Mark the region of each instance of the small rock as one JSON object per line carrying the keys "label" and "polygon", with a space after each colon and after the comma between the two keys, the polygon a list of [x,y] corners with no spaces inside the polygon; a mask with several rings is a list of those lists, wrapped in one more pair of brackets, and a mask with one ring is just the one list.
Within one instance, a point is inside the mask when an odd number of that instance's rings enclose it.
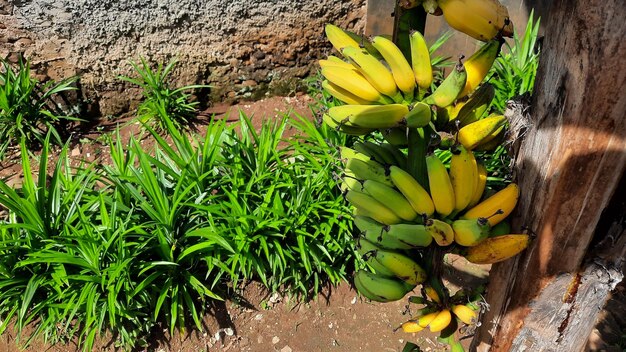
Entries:
{"label": "small rock", "polygon": [[75,157],[79,156],[80,154],[80,149],[78,147],[74,147],[76,148],[73,148],[70,154],[70,156]]}
{"label": "small rock", "polygon": [[332,322],[327,326],[331,329],[333,328],[333,323]]}
{"label": "small rock", "polygon": [[351,304],[353,304],[353,305],[357,303],[358,299],[356,296],[352,299]]}
{"label": "small rock", "polygon": [[262,344],[264,340],[263,337],[264,336],[259,335],[257,338],[257,342],[258,344]]}
{"label": "small rock", "polygon": [[219,341],[221,338],[221,330],[218,330],[215,334],[213,338],[217,341]]}
{"label": "small rock", "polygon": [[223,330],[226,336],[233,336],[234,334],[234,330],[231,328],[226,328]]}
{"label": "small rock", "polygon": [[278,344],[276,343],[280,342],[280,338],[278,336],[274,336],[272,339],[272,344]]}
{"label": "small rock", "polygon": [[292,352],[292,348],[291,350],[290,346],[287,345],[281,349],[280,352]]}
{"label": "small rock", "polygon": [[263,318],[263,314],[257,314],[254,319],[258,321],[262,320]]}
{"label": "small rock", "polygon": [[281,298],[279,294],[278,293],[274,293],[269,299],[270,302],[273,303],[277,303],[281,301]]}

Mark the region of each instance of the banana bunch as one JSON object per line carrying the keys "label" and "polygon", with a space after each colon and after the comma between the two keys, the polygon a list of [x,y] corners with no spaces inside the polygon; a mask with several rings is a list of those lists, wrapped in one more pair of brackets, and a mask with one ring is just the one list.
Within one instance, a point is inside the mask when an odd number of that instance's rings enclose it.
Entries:
{"label": "banana bunch", "polygon": [[[507,8],[501,4],[498,0],[436,0],[437,5],[446,21],[451,27],[470,36],[475,39],[483,41],[488,41],[499,35],[509,37],[513,36],[513,26]],[[424,6],[427,12],[433,12],[433,5],[424,1]]]}

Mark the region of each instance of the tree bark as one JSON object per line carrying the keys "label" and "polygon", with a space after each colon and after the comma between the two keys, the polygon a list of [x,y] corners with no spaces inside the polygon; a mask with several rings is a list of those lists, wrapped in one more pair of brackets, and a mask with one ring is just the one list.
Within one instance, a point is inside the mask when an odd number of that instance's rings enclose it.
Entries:
{"label": "tree bark", "polygon": [[[626,31],[626,7],[623,0],[554,0],[550,8],[545,30],[546,35],[531,107],[530,124],[516,156],[515,166],[521,191],[520,201],[512,222],[514,230],[527,226],[538,236],[526,251],[514,259],[492,266],[487,298],[490,307],[471,345],[479,351],[582,351],[598,313],[605,303],[609,292],[620,281],[624,256],[624,229],[619,227],[621,214],[608,213],[601,221],[602,212],[610,209],[609,203],[623,179],[626,162],[626,49],[622,36]],[[606,237],[612,228],[613,245],[620,250],[590,253],[598,238]]]}

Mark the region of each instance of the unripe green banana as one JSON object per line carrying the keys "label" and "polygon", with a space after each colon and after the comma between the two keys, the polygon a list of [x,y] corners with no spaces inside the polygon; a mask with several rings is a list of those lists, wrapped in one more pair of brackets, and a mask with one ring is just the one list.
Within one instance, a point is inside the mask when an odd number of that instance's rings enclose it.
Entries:
{"label": "unripe green banana", "polygon": [[402,104],[387,104],[385,105],[345,105],[332,107],[328,110],[328,114],[335,120],[345,124],[365,128],[387,128],[399,126],[409,111],[407,106]]}
{"label": "unripe green banana", "polygon": [[458,135],[458,140],[467,150],[472,150],[477,146],[485,141],[485,138],[489,138],[493,132],[494,132],[504,124],[508,120],[502,115],[497,115],[484,118],[468,125],[460,129]]}
{"label": "unripe green banana", "polygon": [[417,102],[412,105],[408,108],[410,109],[408,113],[404,118],[404,122],[408,128],[419,128],[427,126],[431,120],[432,113],[431,109],[429,105],[422,102]]}
{"label": "unripe green banana", "polygon": [[426,156],[426,164],[431,196],[437,213],[444,217],[449,215],[455,210],[455,196],[452,184],[446,168],[440,159],[434,154],[434,153]]}
{"label": "unripe green banana", "polygon": [[383,36],[376,36],[372,38],[372,44],[384,58],[390,68],[397,86],[403,93],[405,97],[412,98],[416,84],[414,74],[411,66],[401,51],[393,41]]}
{"label": "unripe green banana", "polygon": [[425,282],[427,278],[427,275],[424,269],[412,259],[405,255],[395,252],[381,249],[375,252],[375,256],[378,262],[384,266],[396,275],[396,277],[411,285],[416,285]]}
{"label": "unripe green banana", "polygon": [[395,163],[391,164],[397,166],[401,168],[406,168],[407,162],[407,156],[397,147],[396,146],[389,143],[382,143],[381,142],[380,147],[385,149],[394,156]]}
{"label": "unripe green banana", "polygon": [[358,72],[356,68],[352,69],[336,66],[328,66],[321,69],[321,74],[329,81],[356,96],[364,100],[386,104],[392,101],[391,99],[385,97],[369,83],[365,77]]}
{"label": "unripe green banana", "polygon": [[412,67],[417,85],[423,90],[429,89],[433,79],[433,75],[429,50],[428,46],[422,34],[418,31],[415,31],[410,34],[410,43]]}
{"label": "unripe green banana", "polygon": [[389,69],[376,58],[363,49],[351,47],[345,47],[342,52],[352,63],[359,71],[372,85],[376,89],[383,94],[390,97],[397,102],[401,102],[403,98],[397,87],[393,76]]}
{"label": "unripe green banana", "polygon": [[407,131],[406,127],[402,126],[400,127],[381,129],[379,130],[386,141],[391,144],[398,147],[406,147],[408,144]]}
{"label": "unripe green banana", "polygon": [[384,205],[365,193],[358,192],[353,190],[348,190],[345,196],[346,200],[356,207],[363,209],[372,216],[373,219],[381,223],[388,225],[398,223],[402,221],[396,214]]}
{"label": "unripe green banana", "polygon": [[414,286],[408,284],[403,281],[384,277],[373,274],[363,270],[359,270],[355,276],[355,285],[361,294],[373,301],[382,302],[387,302],[396,301],[402,299],[406,294],[412,290]]}
{"label": "unripe green banana", "polygon": [[482,47],[465,61],[464,66],[467,72],[467,78],[465,86],[463,90],[459,95],[459,98],[468,95],[476,89],[487,75],[500,51],[500,47],[504,41],[500,38],[497,39],[493,39],[484,44]]}
{"label": "unripe green banana", "polygon": [[353,158],[348,160],[346,164],[346,170],[350,171],[355,174],[357,178],[364,181],[369,179],[377,181],[390,186],[394,186],[390,178],[386,173],[385,169],[377,162],[373,160],[367,161],[357,159]]}
{"label": "unripe green banana", "polygon": [[440,85],[436,88],[434,92],[423,100],[424,103],[437,106],[443,108],[452,104],[464,88],[466,83],[467,73],[462,63],[458,63]]}
{"label": "unripe green banana", "polygon": [[331,128],[349,135],[360,136],[365,135],[372,132],[373,129],[358,127],[344,124],[335,120],[328,114],[323,114],[322,121]]}
{"label": "unripe green banana", "polygon": [[488,237],[491,227],[486,218],[481,218],[477,219],[470,219],[466,220],[460,219],[456,220],[451,224],[454,231],[454,238],[455,242],[463,246],[470,247],[476,245],[486,238]]}
{"label": "unripe green banana", "polygon": [[450,163],[450,170],[449,174],[455,198],[455,211],[459,212],[465,209],[469,204],[474,194],[474,189],[478,175],[477,164],[472,152],[468,150],[461,145],[452,148],[452,155]]}
{"label": "unripe green banana", "polygon": [[393,188],[379,182],[372,180],[366,180],[363,184],[363,188],[365,192],[394,212],[397,216],[406,221],[412,221],[417,217],[417,213],[413,209],[407,199],[400,193]]}
{"label": "unripe green banana", "polygon": [[428,219],[425,224],[427,230],[431,235],[435,241],[439,246],[448,246],[454,242],[454,232],[451,226],[447,223],[443,221],[436,219]]}
{"label": "unripe green banana", "polygon": [[393,236],[388,235],[389,225],[382,225],[379,227],[375,228],[372,226],[367,226],[367,230],[361,233],[363,237],[372,243],[384,249],[395,250],[405,250],[414,248],[414,246],[406,243]]}
{"label": "unripe green banana", "polygon": [[[353,148],[359,153],[362,155],[366,155],[370,157],[370,159],[374,160],[380,164],[381,165],[387,164],[384,158],[379,154],[377,150],[373,150],[368,144],[363,141],[358,141],[353,144]],[[363,160],[362,157],[361,160]]]}
{"label": "unripe green banana", "polygon": [[391,225],[387,228],[386,235],[395,238],[401,242],[405,243],[413,247],[426,247],[431,244],[433,239],[430,233],[424,225],[418,224],[397,224]]}
{"label": "unripe green banana", "polygon": [[359,215],[354,217],[354,224],[358,230],[364,233],[369,230],[374,231],[382,232],[383,229],[386,225],[380,223],[368,216],[359,216]]}
{"label": "unripe green banana", "polygon": [[501,221],[501,222],[492,227],[490,233],[489,232],[489,237],[496,237],[509,234],[511,233],[511,225],[506,221]]}
{"label": "unripe green banana", "polygon": [[340,158],[344,164],[345,165],[349,159],[355,158],[363,161],[368,162],[372,159],[370,155],[368,154],[363,153],[351,148],[344,146],[340,146],[339,149],[340,154]]}
{"label": "unripe green banana", "polygon": [[354,177],[350,175],[344,175],[341,180],[339,187],[342,192],[347,192],[348,190],[352,190],[360,192],[364,192],[363,186],[363,182]]}
{"label": "unripe green banana", "polygon": [[380,276],[387,277],[396,277],[394,272],[390,271],[375,258],[375,252],[381,249],[381,248],[377,246],[363,238],[359,238],[357,244],[357,251],[361,256],[364,262],[370,266],[374,271],[374,273]]}
{"label": "unripe green banana", "polygon": [[493,85],[489,83],[485,83],[471,95],[469,99],[459,110],[456,118],[460,123],[460,127],[463,127],[480,119],[487,110],[495,96],[495,89]]}
{"label": "unripe green banana", "polygon": [[395,187],[399,189],[417,213],[423,216],[430,217],[434,212],[435,208],[432,199],[426,190],[407,172],[400,168],[392,165],[389,169],[389,177]]}
{"label": "unripe green banana", "polygon": [[378,158],[382,159],[382,162],[387,165],[397,165],[395,157],[393,153],[389,150],[385,148],[381,147],[381,145],[370,141],[364,141],[360,143],[362,143],[370,150],[378,156]]}
{"label": "unripe green banana", "polygon": [[322,80],[322,88],[328,93],[335,98],[347,104],[354,105],[366,105],[377,104],[376,102],[368,101],[363,99],[340,87],[334,84],[327,80]]}

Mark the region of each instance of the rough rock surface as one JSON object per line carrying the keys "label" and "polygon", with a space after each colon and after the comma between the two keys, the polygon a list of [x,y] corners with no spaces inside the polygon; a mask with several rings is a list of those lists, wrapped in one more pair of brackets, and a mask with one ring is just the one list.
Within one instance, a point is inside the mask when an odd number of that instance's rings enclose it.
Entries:
{"label": "rough rock surface", "polygon": [[194,0],[110,0],[0,0],[0,57],[16,63],[20,54],[31,60],[33,70],[42,78],[59,79],[79,74],[83,98],[92,113],[104,115],[121,113],[134,105],[140,96],[140,90],[120,81],[118,75],[134,75],[129,62],[144,57],[154,63],[166,63],[177,57],[178,63],[172,76],[174,85],[209,84],[213,87],[199,92],[201,100],[224,101],[260,97],[266,94],[286,94],[302,89],[300,80],[314,70],[315,59],[327,53],[330,47],[323,35],[323,24],[330,22],[362,33],[364,26],[365,0],[275,1],[251,0],[244,1]]}

